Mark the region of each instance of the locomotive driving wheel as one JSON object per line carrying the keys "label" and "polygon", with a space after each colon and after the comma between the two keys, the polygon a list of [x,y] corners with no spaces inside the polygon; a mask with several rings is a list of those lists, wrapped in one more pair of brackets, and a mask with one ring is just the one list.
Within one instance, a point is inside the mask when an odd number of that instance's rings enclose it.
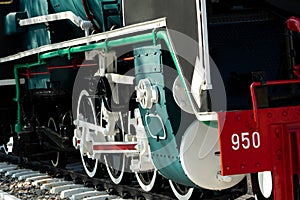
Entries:
{"label": "locomotive driving wheel", "polygon": [[[0,146],[0,151],[4,152],[6,154],[12,154],[13,152],[13,143],[14,141],[12,133],[13,131],[12,130],[12,125],[7,126],[3,127],[1,140],[2,146]],[[12,134],[9,134],[7,133],[11,133]]]}
{"label": "locomotive driving wheel", "polygon": [[[87,134],[89,134],[89,129],[85,127],[80,127],[82,134],[80,142],[80,152],[81,158],[86,174],[90,177],[94,177],[97,171],[98,161],[98,159],[93,159],[91,158],[92,152],[92,146],[91,141],[87,141]],[[84,121],[89,123],[96,124],[96,114],[94,106],[92,101],[87,91],[86,90],[82,90],[79,97],[78,101],[77,112],[77,118]]]}
{"label": "locomotive driving wheel", "polygon": [[170,180],[169,179],[169,183],[174,194],[177,198],[179,200],[186,200],[190,199],[193,193],[194,188],[186,186],[173,182]]}
{"label": "locomotive driving wheel", "polygon": [[143,190],[147,192],[151,191],[154,187],[156,181],[157,175],[157,170],[152,170],[154,171],[144,172],[135,173],[137,180],[140,186]]}
{"label": "locomotive driving wheel", "polygon": [[[107,142],[119,142],[124,141],[125,137],[124,130],[124,126],[121,114],[119,111],[118,116],[114,116],[115,113],[109,112],[105,107],[103,103],[102,104],[101,108],[100,123],[102,127],[103,127],[107,126],[114,131],[116,135],[112,136],[107,136]],[[104,159],[107,171],[109,176],[113,183],[118,184],[122,181],[124,174],[126,161],[125,154],[121,153],[112,153],[104,155]],[[118,118],[118,120],[109,120],[107,119],[112,119],[114,118]],[[115,122],[114,124],[108,124],[112,122],[112,121],[116,121]]]}
{"label": "locomotive driving wheel", "polygon": [[[67,157],[66,152],[58,151],[51,157],[50,163],[55,167],[61,167],[61,168],[65,167],[67,162],[66,163]],[[58,129],[57,124],[54,118],[53,117],[49,117],[47,124],[47,127],[56,132],[58,132]]]}
{"label": "locomotive driving wheel", "polygon": [[253,190],[253,192],[257,199],[262,200],[272,200],[273,198],[273,187],[272,174],[270,171],[266,171],[264,172],[260,172],[252,174],[251,173],[251,178]]}

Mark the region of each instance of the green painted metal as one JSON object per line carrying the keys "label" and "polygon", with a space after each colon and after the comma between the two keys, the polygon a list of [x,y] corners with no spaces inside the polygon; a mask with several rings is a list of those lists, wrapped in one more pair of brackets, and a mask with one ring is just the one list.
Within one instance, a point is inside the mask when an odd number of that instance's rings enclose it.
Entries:
{"label": "green painted metal", "polygon": [[[180,162],[178,148],[171,123],[169,120],[169,114],[166,107],[166,97],[164,91],[164,78],[161,70],[156,72],[144,75],[137,75],[137,80],[140,80],[144,76],[154,81],[160,93],[160,103],[154,105],[154,112],[150,112],[147,110],[141,109],[144,123],[145,125],[145,116],[151,113],[161,116],[163,121],[167,135],[167,140],[157,140],[157,138],[149,137],[149,139],[151,146],[152,157],[156,166],[162,174],[174,181],[189,186],[195,187],[195,184],[191,182],[185,174]],[[149,45],[150,44],[157,45],[159,40],[165,43],[170,53],[178,74],[180,77],[188,98],[192,102],[189,94],[188,93],[188,89],[181,72],[180,66],[170,40],[166,31],[157,31],[153,30],[152,33],[147,33],[139,35],[126,37],[120,39],[106,40],[99,43],[73,47],[65,48],[42,54],[37,56],[37,62],[28,64],[15,65],[14,72],[16,83],[16,96],[15,100],[18,105],[17,120],[15,127],[16,132],[22,132],[21,114],[20,93],[20,88],[18,70],[22,68],[30,68],[44,64],[45,60],[57,57],[62,57],[66,56],[69,60],[72,54],[80,53],[97,49],[103,49],[107,51],[111,48],[145,43]],[[217,126],[214,122],[212,125]],[[179,177],[178,174],[182,174]]]}
{"label": "green painted metal", "polygon": [[[35,63],[24,64],[16,65],[14,70],[15,74],[16,83],[18,82],[18,69],[23,68],[30,68],[36,66],[42,65],[44,60],[56,57],[68,56],[69,60],[71,58],[70,54],[80,53],[97,49],[106,49],[128,45],[132,45],[140,43],[149,42],[156,44],[158,40],[162,40],[166,45],[171,55],[176,68],[181,79],[187,95],[191,101],[188,91],[187,87],[180,69],[180,66],[175,53],[173,49],[167,33],[166,31],[157,31],[153,30],[152,33],[147,33],[139,35],[127,37],[119,39],[111,40],[107,40],[99,43],[80,46],[61,49],[39,55],[37,57],[37,62]],[[20,85],[16,84],[16,98],[15,100],[18,104],[17,116],[16,132],[21,132],[21,115],[20,98],[19,93],[20,95]]]}
{"label": "green painted metal", "polygon": [[17,133],[22,131],[21,115],[21,111],[20,94],[20,86],[18,70],[22,68],[26,68],[28,69],[35,66],[38,66],[45,63],[37,62],[36,63],[26,64],[15,65],[14,70],[14,76],[16,84],[16,98],[13,100],[17,102],[17,119],[15,127],[15,132],[17,132]]}
{"label": "green painted metal", "polygon": [[[38,24],[36,25],[28,27],[27,28],[26,26],[27,30],[25,35],[26,39],[22,41],[24,41],[23,46],[27,49],[31,49],[39,47],[44,45],[51,44],[50,37],[50,33],[45,24]],[[38,0],[40,1],[32,0],[20,0],[20,10],[26,12],[28,17],[28,18],[45,15],[48,15],[48,1],[46,0]]]}
{"label": "green painted metal", "polygon": [[16,101],[18,105],[17,114],[17,121],[15,126],[15,130],[16,132],[20,132],[22,126],[21,121],[21,117],[20,94],[20,86],[18,82],[19,78],[18,73],[18,69],[23,68],[29,68],[43,64],[44,64],[43,61],[47,59],[58,57],[67,56],[70,60],[71,56],[69,55],[76,53],[80,53],[97,49],[105,49],[127,45],[145,42],[150,41],[153,39],[153,33],[149,33],[145,34],[118,39],[110,41],[106,41],[99,43],[81,46],[67,48],[46,53],[37,56],[37,58],[38,62],[32,63],[23,64],[15,65],[14,70],[15,79],[17,84],[16,85],[16,96],[15,101]]}
{"label": "green painted metal", "polygon": [[68,11],[70,11],[84,19],[86,19],[86,15],[84,9],[82,5],[82,0],[50,0],[50,2],[52,6],[56,13]]}
{"label": "green painted metal", "polygon": [[[39,16],[48,15],[48,0],[19,0],[18,3],[19,9],[15,4],[15,9],[7,13],[5,17],[0,13],[0,17],[4,17],[4,24],[3,28],[5,28],[5,36],[10,36],[17,35],[19,36],[15,38],[19,40],[17,44],[17,48],[19,51],[31,49],[36,48],[40,46],[46,45],[51,43],[50,34],[46,24],[36,24],[31,26],[23,27],[19,26],[19,21],[22,19],[30,18]],[[10,38],[7,39],[13,44],[16,42]]]}
{"label": "green painted metal", "polygon": [[[95,22],[102,32],[107,31],[113,26],[111,25],[115,25],[119,27],[121,26],[121,16],[120,3],[119,1],[111,0],[85,0],[86,6],[86,8],[90,14],[92,14],[96,21]],[[84,8],[83,1],[81,0],[63,0],[65,1],[57,0],[50,0],[50,2],[53,8],[57,13],[60,12],[70,11],[74,13],[75,15],[79,16],[83,19],[87,19],[87,15]]]}
{"label": "green painted metal", "polygon": [[[27,83],[27,87],[29,90],[36,89],[41,89],[48,88],[48,82],[50,82],[50,74],[39,74],[41,75],[31,77],[28,81]],[[32,73],[45,72],[48,70],[46,65],[42,65],[35,67],[31,69],[31,71]]]}
{"label": "green painted metal", "polygon": [[204,124],[213,128],[218,128],[218,121],[203,121]]}
{"label": "green painted metal", "polygon": [[161,48],[159,44],[155,46],[145,46],[134,49],[135,58],[134,60],[135,64],[136,82],[137,85],[141,79],[149,79],[153,86],[157,88],[159,99],[157,103],[155,103],[151,109],[143,109],[140,105],[140,110],[144,127],[146,131],[151,151],[151,156],[155,166],[162,175],[178,183],[193,187],[197,186],[185,175],[179,159],[179,151],[176,140],[176,128],[172,126],[175,122],[170,120],[178,120],[175,118],[171,118],[170,115],[177,115],[177,109],[168,110],[168,104],[173,103],[166,100],[170,98],[171,93],[166,94],[167,87],[165,84],[165,74],[162,59]]}

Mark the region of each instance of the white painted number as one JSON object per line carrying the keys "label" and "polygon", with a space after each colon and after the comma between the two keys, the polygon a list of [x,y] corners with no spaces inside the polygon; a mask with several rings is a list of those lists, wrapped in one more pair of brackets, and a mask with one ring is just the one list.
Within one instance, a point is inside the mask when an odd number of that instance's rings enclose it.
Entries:
{"label": "white painted number", "polygon": [[253,147],[257,149],[258,148],[260,147],[260,136],[258,132],[254,132],[252,135]]}
{"label": "white painted number", "polygon": [[249,133],[247,132],[243,132],[241,135],[242,141],[242,145],[244,149],[249,149],[250,145]]}
{"label": "white painted number", "polygon": [[240,146],[239,137],[239,135],[237,134],[233,134],[231,140],[232,138],[232,145],[233,143],[232,147],[234,150],[238,150]]}
{"label": "white painted number", "polygon": [[232,144],[232,149],[235,150],[239,150],[240,148],[241,147],[246,150],[250,148],[252,146],[256,149],[260,147],[260,135],[258,132],[254,132],[251,134],[248,132],[244,132],[239,135],[239,134],[234,133],[231,138]]}

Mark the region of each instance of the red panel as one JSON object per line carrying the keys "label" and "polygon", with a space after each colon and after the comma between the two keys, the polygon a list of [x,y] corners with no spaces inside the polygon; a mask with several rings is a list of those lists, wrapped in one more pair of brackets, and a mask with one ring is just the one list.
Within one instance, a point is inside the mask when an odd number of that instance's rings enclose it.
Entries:
{"label": "red panel", "polygon": [[293,170],[294,174],[300,174],[300,123],[297,123],[293,124],[289,124],[287,127],[288,130],[286,130],[290,133],[291,137],[291,142],[292,140],[291,146],[292,154],[293,166]]}
{"label": "red panel", "polygon": [[[290,159],[290,164],[295,166],[299,165],[300,146],[296,143],[300,141],[299,134],[288,137],[295,138],[292,143],[288,143],[285,137],[293,133],[299,132],[300,126],[300,106],[296,107],[258,109],[257,111],[258,120],[255,124],[253,117],[253,111],[243,111],[220,113],[218,114],[219,122],[219,127],[223,127],[219,131],[221,154],[221,167],[223,175],[229,175],[245,173],[251,173],[261,171],[272,171],[275,158],[283,154],[294,146],[293,150],[294,157],[297,156],[294,160]],[[285,127],[280,129],[272,129],[275,125],[281,125]],[[279,141],[285,141],[285,143],[275,143],[277,137]],[[283,133],[277,133],[279,130]],[[288,163],[289,159],[286,160]]]}
{"label": "red panel", "polygon": [[219,127],[222,127],[219,131],[221,154],[221,167],[222,175],[230,175],[247,173],[270,170],[272,165],[271,166],[270,143],[270,137],[266,131],[258,130],[254,121],[253,116],[253,111],[240,111],[236,112],[218,113],[219,123]]}
{"label": "red panel", "polygon": [[[243,173],[250,173],[262,171],[272,171],[273,183],[273,192],[274,200],[294,200],[293,173],[300,174],[300,106],[258,109],[256,100],[255,87],[259,86],[263,83],[255,82],[251,84],[250,90],[252,98],[253,111],[243,111],[222,113],[218,114],[219,124],[219,132],[221,152],[221,169],[223,175],[231,175]],[[270,81],[263,84],[267,85],[279,85],[300,83],[299,79],[288,80]],[[288,27],[296,31],[300,32],[300,20],[292,19],[288,25],[295,27]]]}
{"label": "red panel", "polygon": [[270,129],[272,144],[272,167],[274,194],[274,200],[289,200],[287,199],[294,200],[293,185],[293,168],[292,161],[291,134],[287,131],[287,127],[283,124],[276,125],[272,125]]}

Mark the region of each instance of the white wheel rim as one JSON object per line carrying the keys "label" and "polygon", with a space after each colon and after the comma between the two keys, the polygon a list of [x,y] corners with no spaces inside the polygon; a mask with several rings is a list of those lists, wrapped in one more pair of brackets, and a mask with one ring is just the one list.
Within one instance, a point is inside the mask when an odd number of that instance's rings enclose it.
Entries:
{"label": "white wheel rim", "polygon": [[145,184],[141,179],[139,175],[140,174],[136,172],[135,175],[140,186],[143,190],[147,192],[151,191],[155,184],[157,174],[157,170],[155,170],[152,172],[153,174],[152,178],[149,184]]}
{"label": "white wheel rim", "polygon": [[13,137],[10,137],[9,140],[6,145],[4,143],[1,147],[0,145],[0,150],[3,150],[5,154],[7,154],[12,153],[13,147]]}
{"label": "white wheel rim", "polygon": [[[57,132],[57,126],[53,117],[50,117],[48,120],[47,126],[49,129],[51,125],[52,125],[55,132]],[[57,167],[59,162],[60,154],[58,151],[56,154],[56,159],[54,160],[51,159],[51,164],[55,167]]]}
{"label": "white wheel rim", "polygon": [[1,147],[0,145],[0,149],[4,151],[5,154],[8,154],[8,151],[5,146],[6,145],[2,145]]}
{"label": "white wheel rim", "polygon": [[54,161],[55,160],[51,160],[52,165],[55,167],[57,167],[59,162],[60,157],[60,153],[58,151],[56,154],[56,160]]}
{"label": "white wheel rim", "polygon": [[175,186],[171,180],[169,180],[169,183],[174,194],[177,198],[179,200],[186,200],[190,199],[190,198],[192,195],[194,188],[190,188],[187,193],[183,195],[178,192]]}
{"label": "white wheel rim", "polygon": [[264,172],[259,172],[258,175],[258,181],[260,190],[262,194],[265,198],[269,198],[270,197],[272,193],[272,188],[273,190],[272,185],[273,187],[272,180],[272,175],[270,171],[266,171]]}
{"label": "white wheel rim", "polygon": [[[80,152],[82,163],[86,173],[89,177],[94,177],[97,171],[98,161],[98,159],[95,159],[95,164],[92,170],[91,170],[87,167],[86,162],[83,155],[83,151],[86,134],[86,133],[83,128],[81,139],[80,146]],[[86,90],[82,90],[79,97],[78,101],[77,110],[77,117],[79,117],[80,113],[79,114],[80,103],[83,96],[89,96],[88,92]],[[91,99],[89,98],[88,97],[88,102],[90,103],[92,111],[94,123],[96,124],[96,113]]]}
{"label": "white wheel rim", "polygon": [[[113,168],[113,166],[110,166],[106,155],[104,155],[104,160],[106,165],[107,171],[113,183],[118,184],[121,182],[124,174],[125,166],[125,161],[126,159],[124,154],[120,156],[120,160],[122,157],[122,162],[120,163],[119,164],[123,165],[122,166],[120,170],[118,170],[120,174],[117,177],[112,174],[111,168]],[[124,126],[121,114],[119,111],[119,116],[121,123],[121,129],[123,136],[123,141],[125,137],[124,134]],[[102,109],[101,107],[101,112],[107,109]],[[102,106],[104,106],[103,103]],[[101,114],[102,117],[102,112]],[[113,154],[112,156],[114,156]],[[115,161],[114,159],[113,161]]]}
{"label": "white wheel rim", "polygon": [[107,160],[107,158],[108,157],[104,156],[105,163],[106,165],[107,171],[113,183],[118,184],[121,182],[124,174],[125,163],[125,159],[123,155],[123,157],[122,168],[118,177],[115,177],[112,172],[111,170],[111,166],[109,164]]}

